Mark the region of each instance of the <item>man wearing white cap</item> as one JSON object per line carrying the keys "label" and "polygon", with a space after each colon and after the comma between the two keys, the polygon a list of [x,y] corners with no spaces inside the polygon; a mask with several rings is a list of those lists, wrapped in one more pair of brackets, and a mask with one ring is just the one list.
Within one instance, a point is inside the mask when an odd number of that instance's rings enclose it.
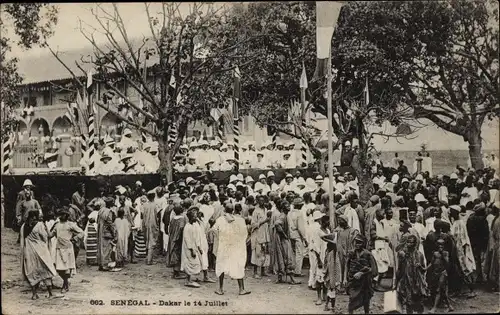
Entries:
{"label": "man wearing white cap", "polygon": [[296,187],[293,181],[293,176],[289,173],[287,173],[284,180],[285,180],[285,183],[283,187],[282,186],[282,191],[287,192],[287,193],[291,191],[295,191]]}
{"label": "man wearing white cap", "polygon": [[265,156],[265,155],[266,154],[261,151],[260,151],[256,153],[257,159],[252,165],[252,168],[259,169],[267,169],[269,165],[269,164]]}
{"label": "man wearing white cap", "polygon": [[107,152],[105,149],[102,154],[100,159],[100,163],[98,163],[95,169],[95,173],[101,175],[110,175],[115,174],[120,172],[121,168],[114,154],[111,155],[112,152]]}
{"label": "man wearing white cap", "polygon": [[259,180],[258,185],[256,183],[256,191],[258,190],[262,190],[261,191],[260,193],[263,195],[267,195],[271,190],[270,186],[268,185],[266,176],[264,174],[260,174],[258,180]]}
{"label": "man wearing white cap", "polygon": [[151,147],[149,151],[149,156],[148,154],[147,159],[144,164],[145,172],[148,173],[157,173],[158,170],[160,165],[160,161],[158,155],[158,143],[159,142],[155,141],[151,143]]}
{"label": "man wearing white cap", "polygon": [[274,172],[270,171],[268,171],[267,176],[267,184],[268,184],[271,191],[278,191],[279,189],[278,183],[277,185],[275,181],[275,176]]}
{"label": "man wearing white cap", "polygon": [[291,152],[289,151],[277,151],[282,157],[279,162],[282,168],[287,169],[291,169],[295,168],[297,164],[296,161],[291,159]]}
{"label": "man wearing white cap", "polygon": [[118,142],[117,147],[121,148],[122,150],[126,150],[130,147],[137,149],[138,147],[138,143],[132,139],[132,132],[129,128],[125,128],[123,131],[122,136],[119,143]]}
{"label": "man wearing white cap", "polygon": [[188,158],[188,162],[185,166],[186,171],[189,172],[193,172],[197,170],[198,168],[196,161],[196,158],[194,156],[190,155]]}
{"label": "man wearing white cap", "polygon": [[248,149],[247,154],[248,154],[249,168],[256,168],[252,165],[254,165],[257,159],[256,153],[255,142],[253,141],[249,141],[247,144]]}
{"label": "man wearing white cap", "polygon": [[120,161],[122,163],[123,167],[121,171],[122,173],[129,174],[135,174],[137,173],[136,169],[137,163],[138,162],[134,160],[132,154],[128,153],[126,153],[122,158]]}

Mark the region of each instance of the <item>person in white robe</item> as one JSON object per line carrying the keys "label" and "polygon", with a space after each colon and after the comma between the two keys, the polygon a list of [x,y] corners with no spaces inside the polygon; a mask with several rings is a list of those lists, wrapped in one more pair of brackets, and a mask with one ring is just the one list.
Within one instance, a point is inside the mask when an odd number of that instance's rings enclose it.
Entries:
{"label": "person in white robe", "polygon": [[185,272],[187,276],[185,285],[189,287],[198,288],[200,287],[199,283],[193,280],[192,276],[198,275],[201,271],[201,254],[199,250],[197,245],[199,236],[198,231],[194,224],[197,220],[196,211],[191,209],[186,212],[188,220],[184,228],[183,233],[183,239],[181,257],[181,271]]}
{"label": "person in white robe", "polygon": [[237,279],[239,288],[239,295],[247,295],[252,292],[245,290],[244,282],[245,270],[245,266],[247,259],[247,252],[246,243],[248,232],[245,220],[239,215],[233,215],[234,208],[232,204],[226,202],[225,209],[225,214],[218,218],[213,228],[217,233],[217,250],[215,254],[217,258],[216,261],[216,275],[219,279],[219,288],[215,293],[222,296],[225,292],[223,287],[224,283],[224,278],[226,274],[233,279]]}
{"label": "person in white robe", "polygon": [[[371,252],[376,262],[379,276],[385,273],[391,265],[391,252],[389,249],[389,240],[382,222],[384,218],[384,213],[382,209],[377,209],[375,217],[373,221],[375,226],[376,232],[376,236],[374,242],[374,247]],[[377,278],[380,282],[381,277]]]}

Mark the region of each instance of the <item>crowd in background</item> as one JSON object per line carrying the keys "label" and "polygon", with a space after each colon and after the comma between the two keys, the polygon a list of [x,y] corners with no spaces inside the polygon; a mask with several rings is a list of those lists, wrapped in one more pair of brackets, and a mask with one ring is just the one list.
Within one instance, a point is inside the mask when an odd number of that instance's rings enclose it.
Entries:
{"label": "crowd in background", "polygon": [[[335,309],[336,294],[349,294],[348,312],[361,307],[368,313],[374,289],[381,286],[384,279],[391,279],[399,298],[407,312],[422,312],[426,302],[434,312],[442,303],[452,311],[452,297],[466,295],[473,298],[478,284],[485,283],[489,290],[498,291],[500,258],[499,179],[493,167],[477,170],[459,167],[451,174],[432,175],[421,163],[417,163],[420,171],[411,175],[403,161],[396,156],[392,166],[383,167],[384,162],[374,161],[372,194],[367,202],[361,202],[358,179],[350,173],[341,174],[335,170],[333,184],[320,175],[305,179],[299,170],[278,181],[272,171],[260,174],[258,178],[237,174],[231,175],[227,183],[216,185],[207,173],[202,176],[168,183],[164,181],[157,187],[143,187],[139,181],[132,187],[117,186],[112,192],[102,188],[100,197],[88,198],[84,184],[59,209],[42,209],[34,197],[28,180],[19,194],[16,210],[25,257],[23,271],[35,290],[40,281],[59,275],[64,279],[63,291],[69,289],[69,278],[76,268],[75,258],[83,242],[88,264],[95,265],[102,271],[116,271],[143,258],[149,264],[163,254],[174,278],[185,279],[185,285],[195,287],[215,281],[210,277],[212,270],[220,280],[226,274],[239,281],[240,294],[249,294],[244,285],[245,267],[252,268],[254,278],[276,277],[276,283],[300,284],[299,277],[305,277],[309,288],[317,293],[317,305],[324,305],[326,309]],[[329,208],[329,186],[334,190],[333,209]],[[308,257],[309,271],[304,275],[304,257]],[[215,293],[224,295],[223,280]],[[36,263],[42,255],[46,264]]]}
{"label": "crowd in background", "polygon": [[[80,165],[85,171],[85,175],[139,174],[155,173],[159,170],[160,161],[158,156],[159,148],[157,141],[148,140],[144,143],[133,139],[131,129],[124,128],[120,141],[116,142],[113,137],[107,136],[102,139],[91,157],[88,150],[80,160]],[[174,169],[178,172],[190,172],[202,170],[223,171],[229,171],[235,169],[237,162],[235,158],[235,148],[234,143],[217,140],[206,141],[208,140],[194,138],[188,143],[181,144],[173,162]],[[311,161],[310,153],[306,151],[306,161],[304,161],[301,152],[297,150],[293,141],[285,142],[281,140],[274,143],[267,141],[258,149],[253,141],[242,143],[239,149],[239,169],[267,169],[280,168],[291,169],[305,165]]]}

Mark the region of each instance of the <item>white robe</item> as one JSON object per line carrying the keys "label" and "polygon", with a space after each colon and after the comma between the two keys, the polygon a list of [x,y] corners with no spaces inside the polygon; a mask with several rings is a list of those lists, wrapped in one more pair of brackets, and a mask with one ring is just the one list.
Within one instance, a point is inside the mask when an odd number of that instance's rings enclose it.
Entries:
{"label": "white robe", "polygon": [[210,205],[201,204],[199,207],[200,212],[202,212],[204,216],[203,219],[203,223],[207,226],[209,226],[209,221],[215,211],[214,207],[213,207]]}
{"label": "white robe", "polygon": [[215,231],[217,231],[218,237],[217,236],[218,243],[216,257],[217,255],[216,266],[216,276],[218,277],[223,273],[234,279],[243,279],[245,275],[245,266],[247,258],[246,241],[248,233],[245,221],[241,216],[233,216],[227,215],[227,217],[232,217],[235,221],[228,222],[225,215],[218,218],[214,226]]}
{"label": "white robe", "polygon": [[[198,231],[197,227],[193,224],[187,223],[184,228],[183,233],[183,239],[181,255],[181,271],[185,271],[189,275],[195,275],[201,273],[201,257],[200,253],[197,248],[198,240]],[[191,250],[195,253],[195,257],[192,257]]]}
{"label": "white robe", "polygon": [[202,249],[201,258],[201,269],[203,270],[207,270],[208,268],[208,244],[204,223],[200,223],[198,222],[193,225],[197,228],[196,229],[198,234],[197,246]]}
{"label": "white robe", "polygon": [[350,206],[349,206],[345,208],[344,214],[347,218],[348,222],[348,225],[359,232],[361,232],[359,221],[359,218],[356,211]]}

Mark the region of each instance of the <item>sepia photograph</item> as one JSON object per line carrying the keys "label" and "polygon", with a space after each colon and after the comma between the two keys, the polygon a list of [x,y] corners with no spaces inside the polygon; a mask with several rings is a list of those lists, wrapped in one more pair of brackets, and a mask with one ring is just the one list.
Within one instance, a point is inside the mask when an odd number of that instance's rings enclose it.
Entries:
{"label": "sepia photograph", "polygon": [[25,3],[8,2],[0,4],[1,198],[1,310],[3,314],[418,314],[500,313],[500,163],[499,2],[492,0],[415,1],[89,2]]}

